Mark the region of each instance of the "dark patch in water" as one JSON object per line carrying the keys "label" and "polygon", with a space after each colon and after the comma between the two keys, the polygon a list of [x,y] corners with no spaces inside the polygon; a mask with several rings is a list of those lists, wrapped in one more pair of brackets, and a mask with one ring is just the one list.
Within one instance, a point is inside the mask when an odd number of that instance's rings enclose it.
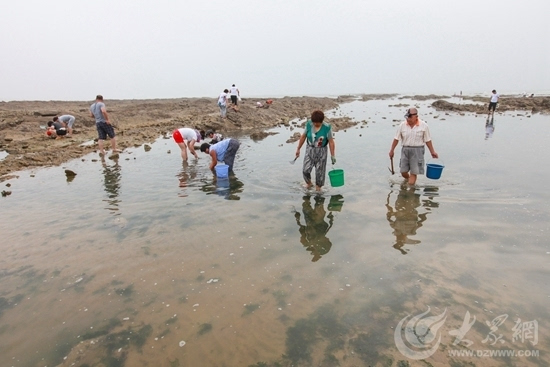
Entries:
{"label": "dark patch in water", "polygon": [[204,323],[199,326],[199,328],[198,335],[202,335],[211,331],[212,329],[212,324],[208,323]]}
{"label": "dark patch in water", "polygon": [[480,284],[478,280],[469,273],[464,273],[463,272],[457,280],[457,282],[462,286],[471,289],[479,289]]}
{"label": "dark patch in water", "polygon": [[293,363],[297,364],[301,362],[311,362],[312,358],[311,354],[316,343],[322,339],[329,342],[325,352],[325,356],[336,350],[342,349],[345,343],[343,337],[349,330],[347,326],[343,324],[338,320],[338,316],[332,305],[327,305],[321,307],[316,311],[307,319],[301,319],[296,322],[295,325],[287,329],[286,352],[285,357]]}
{"label": "dark patch in water", "polygon": [[24,295],[20,294],[17,295],[10,299],[4,297],[0,297],[0,317],[2,316],[3,312],[7,310],[12,308],[24,299]]}
{"label": "dark patch in water", "polygon": [[134,290],[133,285],[134,284],[130,285],[125,288],[119,288],[115,289],[116,294],[120,295],[118,296],[130,297]]}
{"label": "dark patch in water", "polygon": [[281,290],[273,292],[273,295],[277,303],[277,306],[281,308],[285,307],[286,306],[288,302],[286,300],[287,295],[284,291]]}
{"label": "dark patch in water", "polygon": [[260,305],[258,304],[249,304],[244,306],[245,310],[243,312],[242,316],[244,316],[248,315],[252,313],[256,310],[260,308]]}

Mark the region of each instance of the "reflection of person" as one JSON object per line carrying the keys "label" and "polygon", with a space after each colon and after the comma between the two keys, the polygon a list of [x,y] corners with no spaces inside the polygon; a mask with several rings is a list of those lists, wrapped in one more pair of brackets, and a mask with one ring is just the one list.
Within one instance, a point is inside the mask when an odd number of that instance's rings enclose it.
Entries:
{"label": "reflection of person", "polygon": [[240,92],[238,88],[237,88],[234,83],[230,89],[230,96],[233,107],[233,108],[237,113],[238,109],[238,97],[240,96]]}
{"label": "reflection of person", "polygon": [[219,95],[217,103],[220,109],[220,116],[224,119],[226,118],[227,112],[228,89],[224,89],[224,91]]}
{"label": "reflection of person", "polygon": [[[326,236],[333,224],[334,217],[331,211],[327,216],[328,224],[325,220],[326,212],[324,206],[325,197],[319,196],[314,196],[315,203],[313,208],[311,205],[310,196],[304,196],[303,200],[302,209],[305,225],[301,225],[301,216],[299,212],[294,213],[296,221],[299,227],[300,237],[300,241],[305,248],[313,255],[312,261],[316,262],[331,249],[332,243]],[[339,209],[342,209],[340,204]]]}
{"label": "reflection of person", "polygon": [[[189,181],[193,181],[196,179],[197,175],[197,167],[194,163],[191,167],[187,161],[183,161],[182,165],[182,169],[180,173],[177,175],[179,183],[179,187],[181,188],[185,188],[189,185]],[[184,197],[188,195],[180,193],[179,197]]]}
{"label": "reflection of person", "polygon": [[304,133],[301,134],[296,152],[296,157],[300,157],[300,150],[303,144],[307,141],[307,145],[303,165],[302,173],[308,189],[312,187],[311,172],[314,167],[315,169],[316,190],[320,191],[325,181],[327,157],[327,144],[330,150],[332,164],[336,164],[335,151],[335,145],[333,137],[332,128],[328,123],[323,123],[324,115],[322,111],[317,110],[312,112],[311,119],[307,121]]}
{"label": "reflection of person", "polygon": [[494,118],[493,116],[490,120],[489,117],[486,122],[485,129],[486,127],[485,134],[485,140],[486,140],[492,137],[494,130]]}
{"label": "reflection of person", "polygon": [[53,122],[59,121],[65,124],[66,127],[69,135],[72,135],[73,131],[73,126],[75,121],[75,117],[71,115],[64,115],[60,116],[56,116],[53,118]]}
{"label": "reflection of person", "polygon": [[180,128],[173,131],[173,138],[180,148],[182,158],[185,162],[187,159],[187,148],[194,157],[198,159],[198,155],[195,151],[195,143],[201,141],[201,134],[199,131],[189,128]]}
{"label": "reflection of person", "polygon": [[[421,240],[410,239],[409,236],[416,235],[417,230],[427,218],[430,208],[436,206],[431,200],[427,200],[423,205],[420,200],[420,194],[416,193],[414,188],[402,186],[395,202],[395,209],[389,204],[391,192],[388,194],[386,203],[387,213],[387,219],[391,227],[396,238],[396,243],[392,246],[403,254],[406,254],[410,250],[402,248],[406,245],[420,244]],[[426,206],[426,212],[419,214],[417,208]]]}
{"label": "reflection of person", "polygon": [[98,135],[98,145],[100,154],[105,155],[104,146],[104,139],[105,141],[108,135],[111,139],[112,152],[117,154],[116,145],[116,140],[115,133],[108,116],[105,105],[103,101],[103,96],[97,94],[95,102],[90,106],[90,116],[95,118]]}
{"label": "reflection of person", "polygon": [[207,195],[216,194],[223,198],[227,200],[240,200],[240,196],[238,195],[244,191],[244,185],[235,175],[231,175],[228,179],[224,179],[218,180],[215,174],[211,182],[206,182],[203,180],[200,181],[204,183],[199,189],[207,194]]}
{"label": "reflection of person", "polygon": [[490,100],[489,106],[488,109],[489,114],[491,114],[491,109],[492,111],[493,116],[496,109],[499,99],[499,94],[495,91],[497,90],[492,90],[492,94]]}
{"label": "reflection of person", "polygon": [[210,166],[209,167],[212,171],[216,165],[218,161],[222,161],[229,166],[229,171],[233,171],[235,156],[240,145],[239,141],[233,138],[229,138],[215,144],[211,145],[207,143],[203,143],[200,147],[200,151],[210,155],[212,159]]}
{"label": "reflection of person", "polygon": [[107,198],[105,201],[110,205],[105,209],[112,211],[118,211],[118,206],[121,201],[118,197],[121,185],[121,168],[118,163],[118,159],[114,159],[114,165],[112,166],[107,165],[104,157],[102,155],[101,160],[103,166],[104,182],[104,189],[107,194]]}
{"label": "reflection of person", "polygon": [[63,122],[59,121],[49,121],[47,125],[48,125],[48,127],[46,131],[46,135],[50,136],[50,137],[58,139],[62,138],[67,135],[67,131],[66,126]]}
{"label": "reflection of person", "polygon": [[433,146],[429,129],[428,124],[418,118],[418,112],[416,108],[409,108],[405,116],[406,120],[401,123],[393,140],[389,154],[390,158],[394,158],[394,151],[400,140],[402,147],[400,162],[400,171],[403,177],[408,180],[409,185],[414,185],[417,179],[417,175],[424,174],[424,154],[425,150],[424,145],[428,147],[433,158],[438,158],[438,155]]}

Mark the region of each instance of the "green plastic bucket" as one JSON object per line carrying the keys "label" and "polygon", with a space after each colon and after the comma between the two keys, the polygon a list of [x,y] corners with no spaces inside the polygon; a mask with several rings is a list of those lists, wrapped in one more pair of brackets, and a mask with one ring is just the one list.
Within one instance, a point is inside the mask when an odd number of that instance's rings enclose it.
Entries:
{"label": "green plastic bucket", "polygon": [[328,172],[330,182],[332,187],[339,187],[344,185],[344,171],[341,169],[334,169]]}
{"label": "green plastic bucket", "polygon": [[439,179],[441,176],[442,171],[444,167],[444,166],[440,164],[428,163],[427,166],[426,177],[432,179]]}

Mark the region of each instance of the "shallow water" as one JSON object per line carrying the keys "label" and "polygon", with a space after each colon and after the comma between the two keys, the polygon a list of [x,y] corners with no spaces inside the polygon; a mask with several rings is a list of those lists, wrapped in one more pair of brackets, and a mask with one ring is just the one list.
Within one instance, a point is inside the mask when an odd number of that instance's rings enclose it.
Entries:
{"label": "shallow water", "polygon": [[[94,153],[60,167],[21,172],[19,179],[10,180],[12,195],[1,198],[0,323],[0,366],[106,365],[227,366],[323,365],[330,366],[397,365],[400,360],[417,366],[419,356],[433,365],[546,365],[550,364],[548,334],[550,293],[548,183],[549,175],[542,162],[549,137],[548,117],[519,112],[496,115],[490,129],[484,116],[447,114],[427,108],[429,102],[393,100],[347,103],[327,116],[349,115],[361,122],[356,127],[336,133],[337,167],[345,171],[345,186],[329,188],[320,195],[302,190],[301,158],[291,166],[296,145],[284,143],[298,129],[278,128],[276,134],[257,142],[242,136],[233,176],[228,181],[216,180],[208,169],[208,156],[182,165],[178,147],[169,139],[159,139],[147,153],[142,147],[124,152],[118,160],[101,162]],[[406,109],[395,104],[419,105],[421,117],[429,122],[436,149],[445,167],[439,181],[421,176],[415,189],[403,186],[398,174],[390,176],[388,152],[397,124]],[[484,357],[484,351],[511,350],[516,357]],[[64,173],[66,167],[78,175],[69,181]],[[481,357],[452,354],[467,351]]]}

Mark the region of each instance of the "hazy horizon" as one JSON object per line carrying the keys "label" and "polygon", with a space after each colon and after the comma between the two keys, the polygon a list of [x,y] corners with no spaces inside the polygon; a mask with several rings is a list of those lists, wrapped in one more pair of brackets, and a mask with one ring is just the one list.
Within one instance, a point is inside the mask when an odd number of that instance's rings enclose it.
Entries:
{"label": "hazy horizon", "polygon": [[372,3],[356,0],[338,2],[326,0],[297,2],[282,0],[275,4],[245,0],[188,3],[159,0],[153,5],[146,1],[99,0],[85,3],[63,0],[47,2],[30,0],[6,4],[0,17],[0,39],[3,55],[0,59],[0,100],[90,101],[99,93],[107,99],[152,99],[217,97],[223,89],[236,84],[243,98],[289,96],[333,96],[349,94],[437,94],[450,95],[461,92],[465,95],[488,94],[495,88],[502,94],[539,93],[550,90],[550,73],[547,68],[550,52],[545,40],[550,30],[545,18],[550,6],[541,0],[522,3],[492,0],[480,3],[470,0],[449,4],[428,0],[406,3],[394,0]]}

